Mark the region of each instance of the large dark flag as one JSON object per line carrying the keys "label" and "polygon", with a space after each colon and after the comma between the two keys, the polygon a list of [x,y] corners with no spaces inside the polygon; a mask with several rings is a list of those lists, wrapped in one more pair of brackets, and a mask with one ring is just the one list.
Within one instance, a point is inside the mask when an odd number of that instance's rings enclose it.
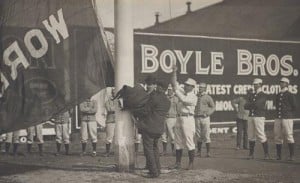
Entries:
{"label": "large dark flag", "polygon": [[1,91],[0,104],[0,133],[6,132],[28,127],[48,120],[55,115],[81,102],[86,98],[90,97],[104,87],[113,85],[114,75],[109,52],[103,39],[101,30],[91,1],[85,0],[0,0],[0,51],[1,55],[0,60]]}

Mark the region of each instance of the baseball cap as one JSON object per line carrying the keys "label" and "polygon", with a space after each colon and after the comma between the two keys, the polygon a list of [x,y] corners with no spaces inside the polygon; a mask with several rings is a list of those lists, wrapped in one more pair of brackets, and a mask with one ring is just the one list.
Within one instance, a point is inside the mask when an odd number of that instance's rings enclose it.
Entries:
{"label": "baseball cap", "polygon": [[196,83],[197,84],[195,80],[191,78],[189,78],[183,83],[189,85],[190,85],[194,87],[195,87]]}
{"label": "baseball cap", "polygon": [[255,78],[253,82],[253,84],[262,84],[263,83],[262,79],[258,78]]}
{"label": "baseball cap", "polygon": [[199,87],[204,87],[202,88],[206,87],[206,83],[202,82],[200,82],[199,85]]}
{"label": "baseball cap", "polygon": [[280,82],[284,82],[288,84],[290,83],[289,79],[285,77],[281,78]]}

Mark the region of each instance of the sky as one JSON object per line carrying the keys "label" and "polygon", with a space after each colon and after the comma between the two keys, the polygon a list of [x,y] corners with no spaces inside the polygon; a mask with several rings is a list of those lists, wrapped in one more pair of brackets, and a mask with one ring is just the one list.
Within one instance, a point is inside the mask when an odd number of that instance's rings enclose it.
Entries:
{"label": "sky", "polygon": [[[186,3],[188,0],[133,0],[133,24],[134,28],[143,28],[148,27],[154,25],[155,21],[155,12],[159,12],[160,15],[159,20],[161,22],[177,17],[186,13],[187,9]],[[96,0],[98,5],[98,11],[100,15],[104,27],[114,27],[114,0]],[[189,0],[192,4],[191,5],[191,10],[193,11],[222,1],[223,0]]]}

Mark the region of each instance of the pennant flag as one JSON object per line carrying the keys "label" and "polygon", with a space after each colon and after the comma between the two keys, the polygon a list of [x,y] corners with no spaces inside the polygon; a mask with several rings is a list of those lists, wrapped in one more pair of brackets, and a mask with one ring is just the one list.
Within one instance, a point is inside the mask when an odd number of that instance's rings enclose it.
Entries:
{"label": "pennant flag", "polygon": [[106,47],[100,30],[97,21],[98,21],[91,1],[84,0],[0,0],[0,69],[1,86],[0,103],[0,133],[7,132],[31,126],[48,120],[53,116],[79,103],[96,93],[101,89],[113,85],[114,75],[112,64],[107,47]]}

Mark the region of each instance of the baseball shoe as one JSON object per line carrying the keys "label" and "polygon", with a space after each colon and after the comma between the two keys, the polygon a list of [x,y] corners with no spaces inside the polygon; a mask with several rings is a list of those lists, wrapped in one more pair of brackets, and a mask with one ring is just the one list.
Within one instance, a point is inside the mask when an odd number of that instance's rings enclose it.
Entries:
{"label": "baseball shoe", "polygon": [[144,174],[143,173],[142,177],[147,178],[158,178],[159,176],[159,174],[155,174],[148,173]]}
{"label": "baseball shoe", "polygon": [[265,154],[264,156],[264,160],[270,160],[271,159],[269,155],[270,154]]}
{"label": "baseball shoe", "polygon": [[167,154],[167,152],[162,152],[161,151],[160,156],[166,156]]}
{"label": "baseball shoe", "polygon": [[96,157],[97,155],[96,151],[93,151],[92,153],[92,157]]}
{"label": "baseball shoe", "polygon": [[294,161],[295,160],[293,156],[289,156],[287,160],[288,161]]}
{"label": "baseball shoe", "polygon": [[79,154],[81,155],[79,156],[84,156],[88,153],[85,152],[83,152]]}
{"label": "baseball shoe", "polygon": [[250,155],[246,158],[249,160],[253,160],[254,159],[254,155]]}
{"label": "baseball shoe", "polygon": [[167,168],[172,169],[180,170],[181,168],[181,164],[177,163],[175,163],[175,164]]}

